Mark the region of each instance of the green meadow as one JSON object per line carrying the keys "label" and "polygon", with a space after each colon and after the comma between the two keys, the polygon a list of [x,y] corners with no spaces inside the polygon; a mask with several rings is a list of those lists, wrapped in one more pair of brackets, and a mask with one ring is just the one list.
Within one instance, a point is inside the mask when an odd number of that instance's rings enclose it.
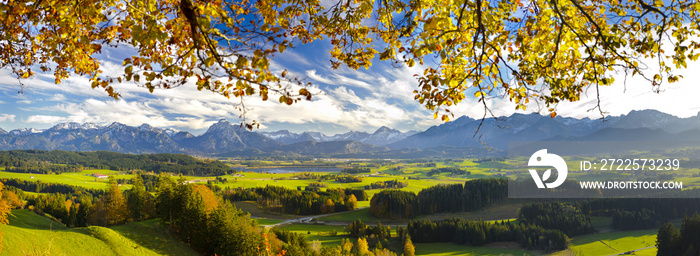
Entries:
{"label": "green meadow", "polygon": [[415,255],[436,256],[455,256],[459,255],[468,256],[474,256],[478,255],[483,256],[534,256],[534,253],[521,249],[517,249],[518,245],[509,243],[496,243],[483,246],[474,246],[458,245],[450,243],[421,243],[416,245]]}
{"label": "green meadow", "polygon": [[610,255],[617,254],[643,249],[635,253],[635,255],[656,255],[656,250],[655,246],[657,229],[649,229],[647,230],[623,231],[618,231],[573,237],[571,240],[571,245],[568,250],[552,254],[556,256],[571,255]]}
{"label": "green meadow", "polygon": [[5,248],[0,255],[176,255],[199,255],[186,245],[171,237],[158,227],[158,220],[132,223],[109,228],[93,226],[84,228],[68,228],[61,224],[27,210],[13,210],[9,217],[9,225],[0,226],[3,236],[3,244]]}

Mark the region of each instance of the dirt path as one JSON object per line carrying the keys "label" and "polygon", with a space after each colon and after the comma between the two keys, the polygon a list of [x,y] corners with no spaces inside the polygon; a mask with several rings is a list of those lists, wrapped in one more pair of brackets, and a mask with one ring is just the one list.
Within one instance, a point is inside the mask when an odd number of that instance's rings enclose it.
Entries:
{"label": "dirt path", "polygon": [[[620,252],[620,251],[614,248],[608,244],[604,242],[600,239],[594,235],[590,235],[593,237],[601,243],[605,245],[611,249],[615,251]],[[614,255],[618,255],[620,254],[616,254]]]}

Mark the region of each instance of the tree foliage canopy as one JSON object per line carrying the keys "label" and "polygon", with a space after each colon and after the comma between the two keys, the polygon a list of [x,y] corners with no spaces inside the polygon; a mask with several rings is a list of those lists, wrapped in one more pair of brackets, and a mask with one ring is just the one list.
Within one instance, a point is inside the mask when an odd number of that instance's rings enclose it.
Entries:
{"label": "tree foliage canopy", "polygon": [[[420,64],[423,72],[415,75],[419,82],[414,98],[447,121],[450,115],[446,108],[473,96],[483,103],[493,95],[504,95],[522,109],[532,99],[543,101],[554,117],[558,101],[577,101],[586,88],[611,85],[617,72],[644,77],[657,90],[660,83],[679,81],[673,69],[686,67],[688,61],[697,59],[699,2],[686,0],[653,1],[645,0],[584,1],[576,0],[512,0],[484,1],[386,0],[382,1],[342,0],[325,7],[320,0],[221,1],[177,0],[151,1],[93,1],[21,0],[0,2],[0,67],[7,68],[20,79],[32,77],[37,69],[46,72],[53,71],[56,84],[72,75],[89,77],[93,88],[103,88],[112,97],[120,97],[112,84],[132,80],[148,89],[177,87],[192,79],[200,90],[211,90],[231,99],[257,95],[266,101],[271,94],[277,96],[280,103],[289,104],[313,97],[304,81],[273,70],[269,62],[278,54],[295,45],[326,39],[332,44],[331,67],[368,68],[374,61],[383,60],[410,67]],[[134,48],[134,55],[123,60],[123,72],[115,76],[104,75],[96,55],[105,47]]]}

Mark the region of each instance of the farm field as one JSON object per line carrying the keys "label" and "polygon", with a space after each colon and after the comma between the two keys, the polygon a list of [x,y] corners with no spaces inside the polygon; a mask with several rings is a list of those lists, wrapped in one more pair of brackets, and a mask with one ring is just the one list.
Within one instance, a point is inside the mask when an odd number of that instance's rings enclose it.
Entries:
{"label": "farm field", "polygon": [[[344,226],[311,225],[305,224],[295,224],[282,227],[285,229],[295,233],[304,234],[308,242],[319,241],[322,247],[328,247],[341,245],[342,238],[349,238],[349,236],[344,236]],[[333,231],[337,232],[337,236],[326,235],[318,232],[330,232]]]}
{"label": "farm field", "polygon": [[533,256],[537,254],[525,250],[517,249],[512,249],[513,246],[518,246],[509,244],[506,246],[502,246],[499,244],[495,244],[484,246],[471,246],[459,245],[448,243],[421,243],[416,245],[416,255],[433,256],[454,256],[458,255],[473,256],[479,255],[488,256]]}
{"label": "farm field", "polygon": [[[116,175],[119,172],[107,170],[87,170],[80,172],[76,172],[57,174],[41,174],[19,173],[0,171],[0,179],[5,178],[12,178],[33,181],[41,181],[45,183],[57,183],[70,185],[93,189],[104,189],[106,186],[106,180],[90,176],[90,174],[97,173],[108,175],[114,175],[119,178],[129,178],[134,176],[132,175]],[[130,188],[130,185],[123,185],[126,189]]]}
{"label": "farm field", "polygon": [[351,222],[360,219],[366,223],[375,223],[381,220],[370,214],[369,208],[365,208],[354,211],[351,211],[337,214],[320,218],[318,219],[322,221],[337,222]]}
{"label": "farm field", "polygon": [[657,229],[650,229],[646,230],[624,231],[619,231],[595,234],[573,237],[571,241],[572,244],[568,250],[559,252],[553,254],[554,256],[573,255],[607,255],[618,254],[640,249],[648,248],[635,253],[638,255],[656,255],[656,250],[655,245]]}

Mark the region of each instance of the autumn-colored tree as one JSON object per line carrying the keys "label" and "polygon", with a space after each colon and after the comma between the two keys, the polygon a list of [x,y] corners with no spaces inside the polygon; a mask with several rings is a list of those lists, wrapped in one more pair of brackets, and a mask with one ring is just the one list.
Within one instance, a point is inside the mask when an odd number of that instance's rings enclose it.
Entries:
{"label": "autumn-colored tree", "polygon": [[[8,215],[9,214],[11,210],[10,206],[7,202],[2,195],[3,193],[4,187],[3,183],[0,182],[0,225],[7,224],[9,224]],[[2,234],[0,231],[0,253],[4,248],[4,247],[2,243]]]}
{"label": "autumn-colored tree", "polygon": [[403,251],[403,255],[406,256],[415,256],[415,247],[412,242],[410,238],[411,237],[407,237],[404,243]]}
{"label": "autumn-colored tree", "polygon": [[[616,74],[642,77],[657,91],[663,82],[676,82],[680,77],[673,71],[697,59],[700,5],[690,0],[664,1],[578,1],[543,0],[453,1],[387,0],[378,2],[367,0],[338,1],[327,4],[319,0],[226,1],[176,0],[154,1],[86,1],[78,2],[53,0],[35,1],[21,0],[0,3],[0,64],[22,80],[33,76],[37,71],[54,73],[56,84],[74,74],[90,78],[93,88],[103,88],[110,96],[119,97],[112,84],[133,81],[149,89],[178,87],[193,79],[199,89],[216,92],[228,98],[257,95],[266,101],[272,93],[281,104],[292,104],[301,99],[311,99],[313,93],[303,87],[304,82],[289,76],[287,72],[273,72],[269,61],[290,47],[328,38],[333,47],[330,52],[332,67],[368,68],[376,58],[411,67],[421,64],[415,96],[418,101],[446,121],[451,117],[447,108],[469,97],[476,98],[487,108],[486,100],[493,94],[502,94],[522,109],[531,100],[542,100],[554,117],[559,101],[578,101],[584,89],[614,84]],[[133,47],[135,53],[123,60],[123,72],[110,76],[103,74],[100,68],[103,64],[95,57],[106,47]]]}
{"label": "autumn-colored tree", "polygon": [[321,213],[325,214],[332,213],[333,213],[335,208],[335,204],[333,202],[330,198],[326,200],[321,207]]}
{"label": "autumn-colored tree", "polygon": [[2,192],[2,200],[3,200],[8,204],[10,208],[14,209],[23,207],[24,203],[13,191],[5,190],[3,191]]}
{"label": "autumn-colored tree", "polygon": [[105,214],[105,220],[107,225],[112,225],[121,224],[127,221],[128,214],[128,210],[125,199],[121,190],[114,177],[110,175],[107,192],[103,198],[103,203]]}
{"label": "autumn-colored tree", "polygon": [[350,239],[346,239],[344,238],[341,243],[342,250],[342,254],[345,255],[346,255],[350,254],[352,249],[354,246],[354,245]]}
{"label": "autumn-colored tree", "polygon": [[211,189],[206,186],[202,185],[194,185],[193,189],[198,195],[202,197],[203,202],[205,209],[207,213],[211,213],[211,211],[217,208],[219,204],[219,201],[215,194]]}
{"label": "autumn-colored tree", "polygon": [[360,238],[357,240],[357,244],[355,245],[356,255],[364,255],[368,253],[370,253],[369,248],[368,242],[367,242],[366,238]]}
{"label": "autumn-colored tree", "polygon": [[345,204],[348,209],[349,210],[353,210],[357,208],[357,200],[355,196],[356,195],[351,194],[346,201]]}

